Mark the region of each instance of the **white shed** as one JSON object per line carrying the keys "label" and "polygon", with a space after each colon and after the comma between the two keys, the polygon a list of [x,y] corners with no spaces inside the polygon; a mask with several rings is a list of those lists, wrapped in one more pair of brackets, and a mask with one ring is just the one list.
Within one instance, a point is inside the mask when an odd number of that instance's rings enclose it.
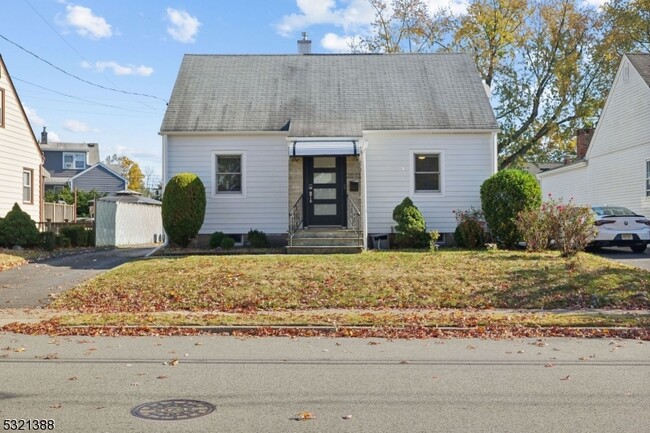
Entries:
{"label": "white shed", "polygon": [[103,197],[97,201],[96,210],[96,246],[127,246],[159,243],[163,242],[164,234],[162,221],[161,202],[153,199],[142,197],[139,193],[132,191],[120,191],[115,196]]}

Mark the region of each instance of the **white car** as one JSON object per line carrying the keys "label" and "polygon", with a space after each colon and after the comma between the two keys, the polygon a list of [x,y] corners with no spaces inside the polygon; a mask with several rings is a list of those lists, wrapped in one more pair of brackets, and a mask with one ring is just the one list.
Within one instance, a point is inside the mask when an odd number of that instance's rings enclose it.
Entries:
{"label": "white car", "polygon": [[630,247],[633,252],[640,253],[644,251],[650,242],[650,221],[642,215],[638,215],[624,207],[616,206],[591,206],[596,216],[595,224],[598,232],[590,246],[595,247],[612,246],[621,247]]}

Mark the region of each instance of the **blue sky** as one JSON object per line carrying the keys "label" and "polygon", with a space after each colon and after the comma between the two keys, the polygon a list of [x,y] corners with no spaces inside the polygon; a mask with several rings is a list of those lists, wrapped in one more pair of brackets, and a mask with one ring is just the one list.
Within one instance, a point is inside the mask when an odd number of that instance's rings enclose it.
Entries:
{"label": "blue sky", "polygon": [[[183,54],[294,54],[301,31],[308,31],[315,53],[346,52],[349,38],[368,33],[373,14],[366,0],[80,0],[12,0],[3,2],[0,18],[0,50],[38,139],[43,126],[47,126],[50,141],[99,142],[102,158],[113,153],[127,156],[158,175],[161,171],[161,141],[158,132]],[[432,10],[444,5],[456,13],[462,13],[465,7],[464,0],[427,0]],[[61,69],[55,69],[34,55]],[[586,0],[599,5],[602,0]]]}

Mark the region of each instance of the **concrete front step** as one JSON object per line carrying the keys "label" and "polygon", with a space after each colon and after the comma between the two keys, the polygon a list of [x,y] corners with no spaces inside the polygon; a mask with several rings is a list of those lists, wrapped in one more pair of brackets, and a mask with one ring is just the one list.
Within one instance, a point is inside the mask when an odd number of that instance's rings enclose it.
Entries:
{"label": "concrete front step", "polygon": [[348,247],[346,246],[355,247],[359,245],[361,241],[356,237],[316,237],[312,238],[302,237],[294,237],[292,242],[292,246],[335,246]]}
{"label": "concrete front step", "polygon": [[294,239],[299,238],[355,238],[358,236],[354,230],[343,229],[329,228],[321,228],[313,229],[309,228],[307,229],[297,230],[294,234]]}
{"label": "concrete front step", "polygon": [[287,246],[286,248],[287,254],[351,254],[360,253],[363,251],[363,247],[357,246]]}

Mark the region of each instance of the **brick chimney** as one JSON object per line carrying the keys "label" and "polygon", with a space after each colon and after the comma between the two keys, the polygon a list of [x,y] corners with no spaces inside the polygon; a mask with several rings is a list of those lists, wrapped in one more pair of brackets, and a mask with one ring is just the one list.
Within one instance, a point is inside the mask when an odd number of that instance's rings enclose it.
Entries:
{"label": "brick chimney", "polygon": [[576,133],[577,138],[576,141],[576,152],[578,160],[584,159],[588,150],[589,146],[595,130],[595,128],[586,128],[582,129],[578,129]]}
{"label": "brick chimney", "polygon": [[41,144],[48,144],[48,134],[46,130],[46,127],[43,127],[43,130],[41,134]]}
{"label": "brick chimney", "polygon": [[298,53],[301,54],[311,54],[311,40],[307,39],[308,35],[306,32],[302,32],[302,35],[303,39],[297,41],[298,45]]}

